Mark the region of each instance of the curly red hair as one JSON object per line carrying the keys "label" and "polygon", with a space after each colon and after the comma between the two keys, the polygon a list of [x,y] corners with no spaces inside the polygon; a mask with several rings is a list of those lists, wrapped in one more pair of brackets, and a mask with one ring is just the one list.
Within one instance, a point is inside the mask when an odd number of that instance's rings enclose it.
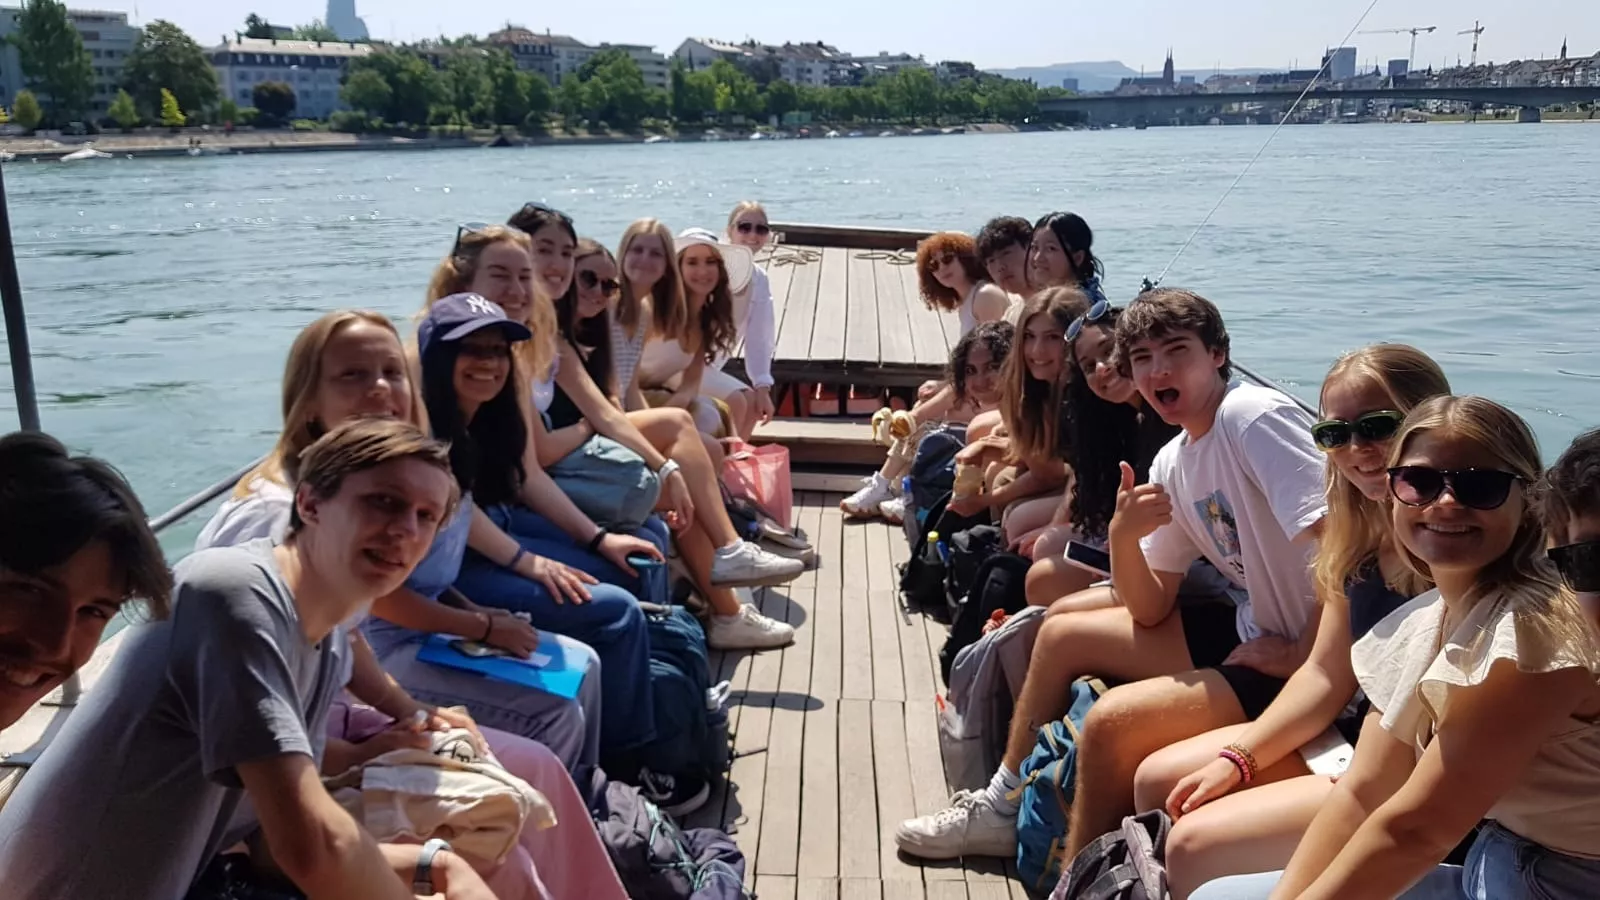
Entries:
{"label": "curly red hair", "polygon": [[968,278],[975,283],[986,280],[987,276],[975,239],[962,232],[939,232],[919,242],[916,257],[916,266],[921,297],[928,308],[952,311],[958,308],[964,299],[954,291],[938,282],[933,273],[935,259],[948,253],[956,256]]}

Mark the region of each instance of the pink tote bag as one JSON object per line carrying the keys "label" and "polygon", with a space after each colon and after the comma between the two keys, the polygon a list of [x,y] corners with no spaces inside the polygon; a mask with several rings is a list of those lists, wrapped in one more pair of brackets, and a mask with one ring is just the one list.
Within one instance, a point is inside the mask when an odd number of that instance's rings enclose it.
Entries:
{"label": "pink tote bag", "polygon": [[793,497],[788,449],[782,445],[772,444],[756,446],[737,440],[726,441],[727,451],[723,472],[724,481],[732,494],[750,499],[764,507],[785,528],[792,527]]}

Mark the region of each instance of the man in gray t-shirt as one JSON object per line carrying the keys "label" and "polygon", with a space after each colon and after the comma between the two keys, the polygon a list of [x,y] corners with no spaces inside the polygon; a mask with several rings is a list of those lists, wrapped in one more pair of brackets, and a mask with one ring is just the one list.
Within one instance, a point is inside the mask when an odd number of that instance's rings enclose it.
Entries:
{"label": "man in gray t-shirt", "polygon": [[176,609],[171,620],[138,627],[126,640],[115,661],[20,787],[0,818],[0,862],[8,896],[179,898],[211,855],[246,836],[226,830],[243,795],[237,764],[291,752],[320,760],[328,706],[349,677],[348,639],[340,626],[315,646],[303,636],[298,613],[267,539],[192,555],[176,566]]}
{"label": "man in gray t-shirt", "polygon": [[[401,422],[366,420],[337,427],[304,452],[291,529],[282,546],[265,540],[195,553],[177,566],[172,618],[132,632],[114,662],[0,814],[0,882],[5,900],[86,900],[116,897],[181,900],[208,861],[258,822],[275,861],[297,886],[313,896],[410,898],[405,883],[452,898],[481,897],[481,879],[449,851],[395,852],[380,847],[326,794],[317,772],[330,701],[349,678],[348,638],[339,624],[400,585],[425,552],[458,499],[445,447]],[[247,796],[255,816],[234,816]]]}

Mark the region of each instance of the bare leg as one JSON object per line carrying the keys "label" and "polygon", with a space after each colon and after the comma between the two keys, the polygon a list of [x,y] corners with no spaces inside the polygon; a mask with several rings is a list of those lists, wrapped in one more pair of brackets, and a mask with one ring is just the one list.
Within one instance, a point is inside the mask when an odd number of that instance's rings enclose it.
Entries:
{"label": "bare leg", "polygon": [[[1014,712],[1003,763],[1015,773],[1034,745],[1038,728],[1063,714],[1073,680],[1089,674],[1119,680],[1136,680],[1187,670],[1191,665],[1180,619],[1174,614],[1152,629],[1137,625],[1124,607],[1110,606],[1050,616],[1040,626],[1025,681]],[[1062,601],[1111,602],[1110,588],[1096,588]],[[1132,769],[1127,776],[1131,789]]]}
{"label": "bare leg", "polygon": [[[1244,712],[1228,683],[1217,671],[1208,669],[1154,678],[1117,687],[1098,700],[1086,717],[1078,743],[1077,789],[1071,809],[1066,858],[1074,857],[1089,841],[1117,827],[1123,817],[1133,812],[1134,777],[1140,763],[1149,755],[1169,744],[1225,726],[1245,722]],[[1187,665],[1189,657],[1186,649],[1180,654]],[[1175,627],[1182,641],[1180,623]]]}
{"label": "bare leg", "polygon": [[1179,819],[1169,834],[1166,850],[1166,869],[1173,900],[1184,900],[1204,883],[1230,875],[1267,872],[1285,868],[1313,818],[1333,788],[1332,780],[1323,776],[1308,775],[1253,788],[1223,797]]}
{"label": "bare leg", "polygon": [[735,435],[748,441],[754,424],[749,414],[754,405],[750,402],[750,390],[740,390],[727,396],[724,400],[728,407],[730,421],[735,431]]}
{"label": "bare leg", "polygon": [[1049,606],[1061,598],[1086,590],[1102,578],[1092,573],[1069,564],[1063,558],[1066,540],[1053,533],[1048,533],[1036,544],[1034,557],[1036,561],[1030,566],[1026,580],[1027,601],[1030,605]]}
{"label": "bare leg", "polygon": [[728,547],[739,539],[723,506],[718,481],[718,469],[714,468],[691,418],[687,412],[673,408],[657,408],[629,413],[629,419],[658,451],[679,463],[694,504],[694,526],[702,529],[715,548]]}
{"label": "bare leg", "polygon": [[700,526],[698,507],[694,525],[676,534],[677,545],[690,576],[696,588],[712,607],[715,614],[725,616],[738,614],[741,601],[732,589],[712,587],[710,575],[716,548],[707,534]]}
{"label": "bare leg", "polygon": [[[1139,765],[1134,782],[1135,812],[1165,807],[1167,799],[1179,781],[1215,760],[1223,747],[1237,740],[1249,728],[1249,724],[1238,724],[1214,730],[1172,744],[1150,755]],[[1254,786],[1311,774],[1297,753],[1293,754],[1258,773]]]}
{"label": "bare leg", "polygon": [[1009,544],[1017,542],[1025,535],[1034,530],[1048,525],[1060,504],[1062,497],[1058,494],[1046,494],[1022,500],[1011,506],[1007,512],[1003,526],[1005,540]]}

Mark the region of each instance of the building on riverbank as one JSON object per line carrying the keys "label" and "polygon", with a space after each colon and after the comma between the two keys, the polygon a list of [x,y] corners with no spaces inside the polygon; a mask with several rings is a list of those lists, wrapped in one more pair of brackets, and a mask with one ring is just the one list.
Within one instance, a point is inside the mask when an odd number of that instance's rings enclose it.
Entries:
{"label": "building on riverbank", "polygon": [[265,82],[283,82],[294,88],[297,103],[294,115],[298,118],[324,119],[346,108],[340,96],[341,80],[351,60],[367,56],[375,51],[368,43],[282,40],[238,37],[210,49],[207,54],[217,75],[222,93],[244,107],[252,106],[255,85]]}
{"label": "building on riverbank", "polygon": [[[78,31],[90,56],[94,77],[94,89],[86,118],[97,119],[104,117],[121,84],[123,67],[139,36],[139,30],[129,24],[127,14],[122,12],[68,9],[68,19]],[[23,72],[17,47],[11,42],[18,30],[17,21],[22,9],[15,7],[0,7],[0,99],[8,105],[18,92],[28,86]]]}

